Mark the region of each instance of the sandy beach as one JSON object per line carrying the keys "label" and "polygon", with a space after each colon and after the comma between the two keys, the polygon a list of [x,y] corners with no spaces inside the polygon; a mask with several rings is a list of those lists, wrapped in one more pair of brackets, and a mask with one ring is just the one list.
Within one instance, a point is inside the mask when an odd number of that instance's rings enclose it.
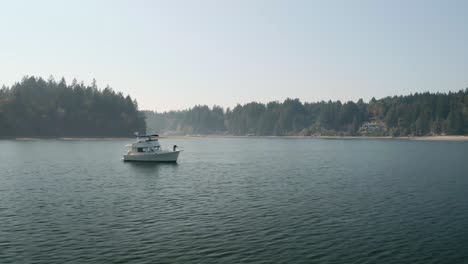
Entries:
{"label": "sandy beach", "polygon": [[371,139],[378,139],[399,140],[407,140],[428,141],[468,141],[468,136],[432,136],[410,137],[394,137],[386,136],[378,137],[374,136],[370,137],[364,136],[320,136],[317,138],[324,139],[358,139],[362,140]]}
{"label": "sandy beach", "polygon": [[468,136],[425,136],[421,137],[412,137],[408,139],[415,140],[434,141],[468,141]]}

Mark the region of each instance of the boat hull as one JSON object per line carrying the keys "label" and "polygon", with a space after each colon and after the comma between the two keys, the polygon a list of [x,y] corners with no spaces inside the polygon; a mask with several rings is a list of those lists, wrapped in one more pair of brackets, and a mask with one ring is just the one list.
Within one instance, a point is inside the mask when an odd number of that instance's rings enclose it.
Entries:
{"label": "boat hull", "polygon": [[128,154],[123,156],[123,160],[125,161],[156,162],[177,162],[177,161],[180,151],[172,151],[170,152],[153,153],[149,154]]}

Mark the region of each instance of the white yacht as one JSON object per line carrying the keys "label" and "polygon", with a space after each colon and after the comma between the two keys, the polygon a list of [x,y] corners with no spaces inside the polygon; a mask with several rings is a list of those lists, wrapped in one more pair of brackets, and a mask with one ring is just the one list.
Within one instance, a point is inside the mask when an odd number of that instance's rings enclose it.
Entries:
{"label": "white yacht", "polygon": [[123,157],[123,161],[137,161],[160,162],[177,162],[178,156],[182,150],[175,144],[171,149],[163,150],[158,140],[160,135],[142,135],[136,134],[137,138],[137,142],[127,145],[131,149]]}

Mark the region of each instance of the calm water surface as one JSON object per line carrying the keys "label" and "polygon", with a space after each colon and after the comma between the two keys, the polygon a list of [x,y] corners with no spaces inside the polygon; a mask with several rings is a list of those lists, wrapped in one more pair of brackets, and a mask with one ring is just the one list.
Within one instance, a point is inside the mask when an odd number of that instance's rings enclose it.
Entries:
{"label": "calm water surface", "polygon": [[270,139],[246,138],[242,139],[200,138],[162,140],[163,144],[177,144],[185,147],[178,165],[162,164],[123,163],[121,159],[126,141],[0,141],[0,263],[299,263],[468,263],[468,142],[436,142],[368,140]]}

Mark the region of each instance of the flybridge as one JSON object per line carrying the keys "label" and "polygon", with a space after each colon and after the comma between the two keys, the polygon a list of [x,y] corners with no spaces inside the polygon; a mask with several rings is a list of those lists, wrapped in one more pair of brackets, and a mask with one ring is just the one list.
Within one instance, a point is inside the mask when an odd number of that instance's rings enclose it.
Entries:
{"label": "flybridge", "polygon": [[148,138],[150,140],[153,138],[157,138],[160,136],[157,134],[152,134],[146,135],[148,134],[140,134],[137,132],[135,132],[135,136],[138,138]]}

